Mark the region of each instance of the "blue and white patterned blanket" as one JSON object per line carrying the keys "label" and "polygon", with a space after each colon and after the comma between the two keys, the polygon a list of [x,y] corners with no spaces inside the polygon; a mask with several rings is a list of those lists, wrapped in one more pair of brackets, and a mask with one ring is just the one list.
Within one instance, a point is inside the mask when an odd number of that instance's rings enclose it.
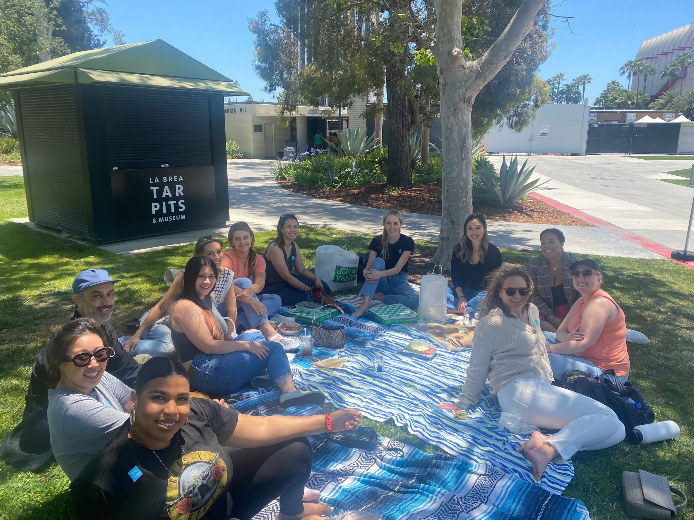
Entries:
{"label": "blue and white patterned blanket", "polygon": [[[449,520],[483,519],[494,520],[554,519],[571,520],[588,520],[590,515],[581,501],[562,497],[504,472],[490,464],[458,459],[444,455],[428,455],[413,447],[381,437],[381,445],[371,452],[343,447],[329,441],[322,435],[311,436],[314,454],[312,474],[306,486],[320,491],[322,501],[335,508],[335,514],[339,515],[351,510],[378,514],[386,520],[424,519]],[[278,392],[255,391],[234,397],[236,408],[245,413],[268,415],[283,413],[294,415],[310,415],[324,411],[312,405],[284,410],[277,406]],[[253,520],[274,520],[279,510],[279,502],[273,501]],[[397,451],[387,451],[383,448],[395,448]]]}
{"label": "blue and white patterned blanket", "polygon": [[[347,339],[345,348],[338,351],[316,349],[313,358],[298,356],[291,362],[295,380],[300,386],[322,391],[334,406],[358,408],[366,417],[382,422],[392,418],[398,426],[406,425],[408,431],[424,440],[468,461],[480,464],[489,463],[494,468],[534,484],[531,464],[516,450],[529,436],[515,434],[496,428],[501,412],[497,399],[485,389],[477,407],[468,414],[468,419],[464,421],[455,418],[452,413],[437,406],[440,402],[454,402],[462,388],[471,351],[450,352],[439,349],[432,361],[403,356],[399,351],[413,339],[427,339],[422,332],[407,326],[384,327],[367,320],[348,317],[338,320],[346,325]],[[544,489],[561,494],[574,476],[573,464],[569,462],[550,464],[540,483]],[[340,369],[321,369],[310,364],[318,360],[333,356],[349,361]],[[377,352],[382,357],[384,371],[379,373],[374,370],[374,359]]]}

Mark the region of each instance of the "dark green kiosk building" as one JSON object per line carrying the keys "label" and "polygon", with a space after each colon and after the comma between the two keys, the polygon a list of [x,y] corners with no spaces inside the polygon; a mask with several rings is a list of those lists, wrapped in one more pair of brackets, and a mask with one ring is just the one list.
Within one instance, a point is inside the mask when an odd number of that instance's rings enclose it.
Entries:
{"label": "dark green kiosk building", "polygon": [[225,96],[248,95],[227,78],[161,40],[80,52],[0,75],[0,87],[13,91],[30,221],[37,224],[99,241],[111,241],[156,235],[225,224],[229,217],[229,206],[223,102]]}

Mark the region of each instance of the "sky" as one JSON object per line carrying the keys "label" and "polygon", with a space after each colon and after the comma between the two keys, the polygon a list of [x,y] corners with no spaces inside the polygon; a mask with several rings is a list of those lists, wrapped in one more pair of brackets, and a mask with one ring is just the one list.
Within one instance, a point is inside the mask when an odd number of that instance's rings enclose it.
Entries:
{"label": "sky", "polygon": [[[591,104],[611,80],[625,81],[618,73],[619,68],[630,59],[634,59],[642,41],[687,24],[694,22],[694,0],[555,0],[552,12],[556,15],[570,16],[569,25],[558,18],[553,18],[555,48],[551,56],[540,68],[539,74],[544,80],[561,71],[568,80],[587,73],[595,79],[586,88],[586,96]],[[274,101],[273,96],[263,91],[264,83],[253,71],[253,37],[248,28],[248,21],[263,10],[268,10],[275,19],[274,0],[204,0],[199,3],[179,0],[169,0],[165,3],[152,0],[108,0],[107,9],[114,27],[124,33],[126,42],[131,43],[161,39],[239,83],[257,101]]]}

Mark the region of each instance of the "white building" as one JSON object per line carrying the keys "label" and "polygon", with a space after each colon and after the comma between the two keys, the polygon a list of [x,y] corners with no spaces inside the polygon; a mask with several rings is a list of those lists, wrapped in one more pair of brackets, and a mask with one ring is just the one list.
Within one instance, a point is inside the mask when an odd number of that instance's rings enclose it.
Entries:
{"label": "white building", "polygon": [[[297,149],[300,153],[306,146],[313,147],[316,134],[323,134],[323,138],[327,138],[329,133],[338,129],[338,111],[327,107],[319,107],[299,106],[296,112],[287,117],[288,121],[287,125],[279,125],[277,111],[278,105],[274,103],[252,102],[237,102],[225,104],[225,128],[227,141],[236,141],[245,157],[254,159],[275,158],[291,143],[295,143]],[[366,108],[366,99],[355,99],[351,107],[342,109],[343,130],[350,128],[366,132],[366,120],[361,116]]]}
{"label": "white building", "polygon": [[694,74],[692,70],[682,79],[661,78],[661,74],[669,63],[679,55],[685,52],[694,53],[694,22],[679,28],[646,40],[641,45],[636,57],[645,59],[647,63],[655,67],[658,72],[654,75],[648,76],[644,91],[644,78],[632,78],[630,90],[634,91],[638,88],[651,97],[658,97],[665,92],[670,89],[679,91],[681,86],[683,92],[694,90]]}

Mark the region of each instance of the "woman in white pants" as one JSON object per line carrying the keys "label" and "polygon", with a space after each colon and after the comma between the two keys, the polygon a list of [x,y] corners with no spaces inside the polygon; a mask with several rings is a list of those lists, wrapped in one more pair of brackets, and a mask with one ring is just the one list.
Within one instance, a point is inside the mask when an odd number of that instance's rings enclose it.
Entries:
{"label": "woman in white pants", "polygon": [[550,461],[568,460],[576,451],[602,449],[621,442],[625,437],[624,426],[610,408],[585,396],[551,385],[553,377],[540,325],[538,308],[528,302],[533,290],[532,280],[524,268],[509,264],[504,264],[491,275],[488,284],[488,293],[484,303],[486,314],[476,327],[472,345],[472,352],[464,386],[456,406],[464,410],[476,405],[487,380],[492,394],[497,395],[502,410],[517,417],[521,422],[541,428],[560,429],[554,435],[545,435],[537,431],[518,449],[533,465],[534,478],[539,481]]}

